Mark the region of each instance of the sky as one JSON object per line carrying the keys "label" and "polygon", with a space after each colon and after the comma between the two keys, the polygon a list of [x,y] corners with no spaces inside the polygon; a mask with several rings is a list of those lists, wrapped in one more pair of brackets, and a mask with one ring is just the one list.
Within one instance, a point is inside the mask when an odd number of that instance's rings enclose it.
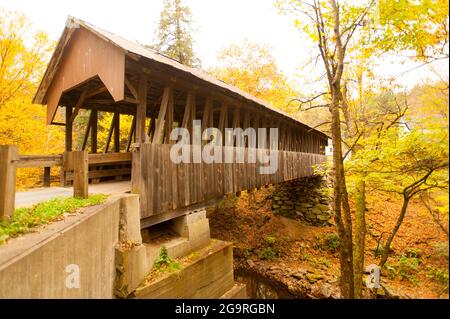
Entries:
{"label": "sky", "polygon": [[[191,9],[197,31],[194,37],[195,41],[194,48],[201,61],[204,68],[209,68],[217,64],[217,53],[225,47],[233,43],[242,43],[244,39],[271,46],[278,65],[289,78],[299,83],[308,74],[302,74],[300,67],[305,64],[314,48],[305,36],[294,25],[294,18],[280,15],[271,0],[183,0]],[[52,39],[58,39],[63,29],[68,15],[76,17],[109,31],[129,39],[145,44],[153,43],[154,36],[162,6],[162,0],[58,0],[0,0],[0,7],[22,12],[31,20],[36,28],[47,32]],[[403,75],[399,81],[408,88],[428,77],[430,73],[428,66],[409,72],[405,72],[415,67],[415,63],[400,64],[394,60],[377,68],[379,73],[385,76]],[[448,70],[448,63],[443,67]]]}

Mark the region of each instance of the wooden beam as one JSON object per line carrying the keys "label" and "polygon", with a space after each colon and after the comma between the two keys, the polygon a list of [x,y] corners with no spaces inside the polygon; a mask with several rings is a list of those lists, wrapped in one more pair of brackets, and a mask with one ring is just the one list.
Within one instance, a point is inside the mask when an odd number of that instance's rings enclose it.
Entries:
{"label": "wooden beam", "polygon": [[139,79],[138,90],[137,95],[138,93],[138,103],[136,107],[136,136],[135,143],[144,143],[146,140],[146,131],[145,133],[147,102],[147,80],[145,76],[141,75]]}
{"label": "wooden beam", "polygon": [[136,90],[136,89],[126,75],[125,78],[125,84],[136,100],[139,100],[138,94],[138,90]]}
{"label": "wooden beam", "polygon": [[172,93],[172,88],[167,86],[164,90],[159,113],[156,125],[155,132],[154,136],[153,137],[152,144],[158,144],[161,138],[161,137],[163,130],[163,126],[166,113],[169,102],[170,96]]}
{"label": "wooden beam", "polygon": [[13,215],[15,207],[16,176],[16,166],[14,162],[18,157],[18,146],[14,145],[0,145],[0,221],[3,219],[9,219]]}
{"label": "wooden beam", "polygon": [[221,144],[224,145],[225,139],[225,129],[227,125],[228,121],[228,105],[224,103],[223,102],[220,112],[219,123],[218,127],[222,135],[222,139]]}
{"label": "wooden beam", "polygon": [[68,151],[72,151],[73,131],[73,126],[71,121],[70,123],[70,120],[72,116],[72,107],[68,106],[66,106],[66,116],[65,114],[66,119],[66,123],[65,142],[65,150]]}
{"label": "wooden beam", "polygon": [[120,152],[120,113],[116,111],[113,119],[114,125],[114,152]]}
{"label": "wooden beam", "polygon": [[91,152],[95,154],[96,152],[97,154],[98,131],[98,112],[96,109],[92,109],[91,112],[92,117],[91,118]]}
{"label": "wooden beam", "polygon": [[207,128],[210,123],[210,121],[209,121],[212,116],[212,110],[213,102],[211,98],[207,98],[205,104],[204,111],[203,109],[202,126],[202,132]]}
{"label": "wooden beam", "polygon": [[82,91],[82,92],[79,98],[76,103],[75,108],[70,118],[70,123],[73,123],[74,120],[78,114],[80,109],[83,105],[86,100],[91,97],[96,96],[96,95],[107,91],[107,87],[102,86],[102,87],[94,89],[90,91],[86,90]]}
{"label": "wooden beam", "polygon": [[92,123],[92,111],[89,116],[87,125],[85,133],[81,150],[83,150],[83,152],[86,148]]}
{"label": "wooden beam", "polygon": [[109,149],[110,144],[114,129],[115,124],[115,120],[116,116],[117,113],[115,113],[111,121],[110,127],[108,133],[105,145],[103,152],[103,153],[107,153]]}
{"label": "wooden beam", "polygon": [[106,92],[109,90],[104,86],[97,88],[87,92],[85,96],[85,99],[87,99],[97,95],[104,92]]}
{"label": "wooden beam", "polygon": [[181,127],[186,128],[188,128],[189,122],[192,116],[192,108],[195,103],[195,97],[194,93],[190,92],[189,92],[187,96],[187,98],[184,113]]}
{"label": "wooden beam", "polygon": [[126,152],[129,152],[132,142],[133,136],[135,136],[136,120],[136,116],[133,117],[132,125],[131,125],[127,141]]}
{"label": "wooden beam", "polygon": [[83,90],[77,102],[76,103],[75,108],[70,118],[69,122],[72,124],[79,111],[80,108],[83,104],[86,98],[87,92],[87,90]]}
{"label": "wooden beam", "polygon": [[168,106],[167,111],[165,123],[165,131],[164,143],[167,144],[173,144],[173,142],[175,142],[170,140],[170,134],[173,128],[174,116],[174,102],[173,91],[169,96]]}

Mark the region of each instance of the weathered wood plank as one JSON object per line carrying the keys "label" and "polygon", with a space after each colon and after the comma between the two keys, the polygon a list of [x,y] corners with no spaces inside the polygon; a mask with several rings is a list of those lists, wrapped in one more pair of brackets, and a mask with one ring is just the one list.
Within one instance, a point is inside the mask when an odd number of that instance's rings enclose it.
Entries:
{"label": "weathered wood plank", "polygon": [[88,196],[88,155],[87,151],[74,151],[72,153],[74,169],[74,178],[73,183],[74,197],[87,198]]}
{"label": "weathered wood plank", "polygon": [[0,145],[0,219],[8,219],[13,215],[15,207],[15,199],[16,177],[16,166],[14,163],[18,156],[18,147],[15,145]]}

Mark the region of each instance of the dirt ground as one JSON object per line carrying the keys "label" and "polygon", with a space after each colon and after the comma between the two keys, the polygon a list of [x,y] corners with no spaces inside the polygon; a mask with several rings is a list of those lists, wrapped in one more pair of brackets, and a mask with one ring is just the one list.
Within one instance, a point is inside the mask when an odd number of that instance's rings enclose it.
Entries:
{"label": "dirt ground", "polygon": [[[249,266],[255,269],[263,269],[276,278],[281,278],[286,288],[301,280],[315,298],[328,297],[338,291],[339,265],[339,257],[336,245],[335,226],[319,227],[312,226],[300,221],[274,215],[271,209],[272,205],[270,196],[274,189],[270,186],[256,192],[254,199],[244,192],[238,197],[232,196],[221,202],[216,208],[209,211],[211,234],[213,238],[229,241],[234,243],[235,267]],[[413,201],[410,205],[406,218],[395,239],[392,248],[392,254],[382,275],[381,281],[393,295],[403,298],[448,298],[448,238],[433,221],[424,207],[418,202]],[[401,199],[393,199],[378,193],[377,197],[368,198],[366,255],[365,264],[377,264],[379,260],[375,255],[380,235],[386,237],[395,222],[401,207]],[[322,292],[313,294],[315,287]]]}

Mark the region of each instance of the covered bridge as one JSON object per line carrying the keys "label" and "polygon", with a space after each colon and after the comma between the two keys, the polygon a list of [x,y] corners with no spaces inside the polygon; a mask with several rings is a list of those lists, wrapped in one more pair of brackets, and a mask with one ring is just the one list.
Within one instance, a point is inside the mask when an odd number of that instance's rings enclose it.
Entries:
{"label": "covered bridge", "polygon": [[[313,165],[323,162],[328,138],[325,134],[313,129],[245,92],[213,78],[198,70],[183,65],[143,46],[127,40],[70,16],[33,101],[47,106],[47,124],[64,125],[66,133],[61,178],[64,185],[79,182],[80,167],[86,167],[89,182],[96,183],[113,179],[131,179],[131,191],[140,194],[141,223],[143,227],[176,217],[192,209],[209,204],[226,194],[259,187],[311,175]],[[192,120],[201,120],[203,127],[216,127],[222,132],[227,128],[278,128],[279,134],[275,153],[278,159],[278,168],[273,174],[259,174],[260,163],[212,163],[198,162],[177,164],[170,160],[170,149],[175,142],[169,139],[170,133],[174,127],[183,127],[193,132]],[[73,140],[73,123],[82,108],[90,111],[83,142],[75,146]],[[100,112],[114,113],[104,148],[98,149],[98,121]],[[121,115],[133,115],[133,123],[126,143],[120,140],[120,119]],[[249,151],[248,136],[243,145],[231,144],[232,152],[243,146],[246,155]],[[64,121],[56,121],[57,111],[63,114]],[[89,154],[79,159],[78,153],[86,149]]]}

